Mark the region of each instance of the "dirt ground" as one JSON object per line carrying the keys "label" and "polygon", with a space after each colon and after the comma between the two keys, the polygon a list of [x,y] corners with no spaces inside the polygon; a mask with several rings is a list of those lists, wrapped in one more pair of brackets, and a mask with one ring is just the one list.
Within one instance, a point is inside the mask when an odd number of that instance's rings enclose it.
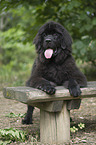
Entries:
{"label": "dirt ground", "polygon": [[[71,112],[71,116],[74,122],[75,123],[71,123],[71,127],[74,124],[77,128],[77,126],[79,123],[83,123],[85,124],[85,128],[81,130],[79,130],[75,133],[71,133],[71,140],[70,144],[75,145],[75,144],[86,145],[96,145],[96,98],[90,98],[86,99],[83,99],[81,105],[80,109],[78,110],[72,110]],[[0,92],[0,128],[3,129],[13,127],[17,129],[24,130],[28,131],[28,132],[31,137],[29,137],[29,140],[25,143],[11,143],[11,145],[15,145],[19,144],[22,145],[24,144],[29,145],[31,141],[30,141],[33,134],[33,136],[40,133],[39,132],[40,114],[39,109],[36,108],[34,112],[34,117],[33,115],[34,120],[32,125],[22,125],[21,122],[22,119],[20,117],[12,118],[6,117],[6,114],[13,112],[13,113],[18,114],[20,113],[23,114],[26,112],[26,105],[13,100],[9,100],[4,98],[2,92]]]}

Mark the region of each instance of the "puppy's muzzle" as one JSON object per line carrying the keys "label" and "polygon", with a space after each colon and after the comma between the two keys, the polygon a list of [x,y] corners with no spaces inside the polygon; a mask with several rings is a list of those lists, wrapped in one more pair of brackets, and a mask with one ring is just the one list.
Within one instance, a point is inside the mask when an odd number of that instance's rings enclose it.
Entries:
{"label": "puppy's muzzle", "polygon": [[50,42],[54,41],[54,39],[52,35],[49,35],[45,37],[45,41],[46,43],[50,43]]}
{"label": "puppy's muzzle", "polygon": [[44,40],[48,43],[52,41],[50,40],[52,39],[48,38]]}

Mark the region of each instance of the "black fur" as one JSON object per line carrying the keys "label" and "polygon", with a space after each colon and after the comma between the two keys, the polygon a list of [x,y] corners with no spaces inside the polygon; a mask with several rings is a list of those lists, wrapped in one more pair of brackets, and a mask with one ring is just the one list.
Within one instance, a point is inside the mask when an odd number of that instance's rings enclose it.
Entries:
{"label": "black fur", "polygon": [[[50,95],[54,94],[56,90],[55,87],[55,86],[62,85],[69,89],[70,95],[74,96],[75,97],[80,96],[81,92],[80,87],[83,87],[87,85],[87,81],[86,78],[82,72],[78,69],[72,56],[72,49],[71,44],[72,46],[72,41],[71,37],[67,31],[63,26],[58,23],[52,21],[43,25],[38,32],[34,40],[34,45],[35,43],[37,53],[38,55],[34,63],[31,75],[28,81],[27,82],[27,86],[28,86],[40,89]],[[29,106],[28,105],[28,109],[27,114],[25,118],[22,122],[24,123],[22,124],[30,124],[32,121],[32,114],[31,112],[30,114],[30,109],[32,113],[33,112],[33,107]],[[46,59],[44,55],[45,50],[47,49],[49,48],[53,49],[53,54],[51,58],[50,59]]]}

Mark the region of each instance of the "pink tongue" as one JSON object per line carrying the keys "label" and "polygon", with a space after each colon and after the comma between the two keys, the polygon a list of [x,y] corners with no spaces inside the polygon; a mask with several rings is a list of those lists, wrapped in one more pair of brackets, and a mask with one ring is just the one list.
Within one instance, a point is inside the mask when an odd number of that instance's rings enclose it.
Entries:
{"label": "pink tongue", "polygon": [[50,59],[52,57],[53,51],[52,49],[49,49],[45,50],[44,54],[46,59]]}

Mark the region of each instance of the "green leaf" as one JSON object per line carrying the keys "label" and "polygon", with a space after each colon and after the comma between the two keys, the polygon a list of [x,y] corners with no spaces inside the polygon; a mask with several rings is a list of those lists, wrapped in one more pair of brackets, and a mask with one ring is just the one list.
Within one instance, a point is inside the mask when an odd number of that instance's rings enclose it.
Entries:
{"label": "green leaf", "polygon": [[85,128],[85,124],[81,123],[77,125],[79,126],[78,127],[81,129]]}
{"label": "green leaf", "polygon": [[2,129],[4,130],[0,129],[0,136],[1,140],[2,140],[11,141],[9,140],[14,141],[23,141],[27,140],[27,136],[26,132],[16,129],[10,128],[8,129]]}
{"label": "green leaf", "polygon": [[92,21],[92,24],[95,25],[96,25],[96,19],[95,17]]}
{"label": "green leaf", "polygon": [[0,139],[0,145],[7,145],[11,143],[10,139],[9,141],[1,141]]}
{"label": "green leaf", "polygon": [[91,24],[87,24],[85,29],[88,31],[90,31],[91,30],[93,26]]}
{"label": "green leaf", "polygon": [[70,128],[70,130],[73,134],[74,133],[79,130],[77,129],[79,128],[77,128],[74,126]]}

